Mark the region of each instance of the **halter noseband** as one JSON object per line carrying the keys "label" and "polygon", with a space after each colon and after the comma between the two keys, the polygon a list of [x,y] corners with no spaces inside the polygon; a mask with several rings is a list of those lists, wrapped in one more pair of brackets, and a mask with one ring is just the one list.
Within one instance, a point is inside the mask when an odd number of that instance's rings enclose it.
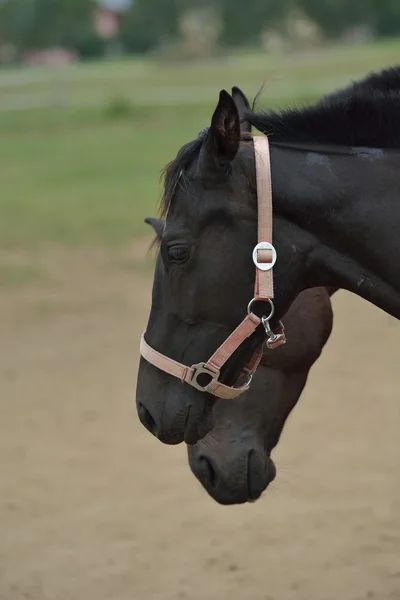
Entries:
{"label": "halter noseband", "polygon": [[[155,350],[146,343],[143,333],[141,338],[140,351],[143,358],[156,367],[201,391],[210,393],[220,398],[233,399],[249,389],[252,377],[258,367],[263,351],[263,344],[257,349],[239,376],[237,383],[246,378],[245,383],[236,387],[223,384],[219,380],[220,373],[223,366],[244,341],[253,334],[261,323],[265,328],[267,348],[273,349],[286,342],[283,324],[279,322],[279,327],[273,331],[269,323],[274,313],[274,306],[272,300],[274,294],[273,285],[273,268],[277,257],[275,249],[272,244],[272,195],[269,144],[267,136],[258,136],[253,138],[254,142],[257,185],[258,213],[258,242],[253,251],[252,257],[256,268],[256,275],[254,297],[248,305],[247,315],[239,325],[206,362],[195,364],[189,367],[171,359]],[[270,313],[260,318],[251,311],[254,303],[259,301],[268,303],[270,307]]]}

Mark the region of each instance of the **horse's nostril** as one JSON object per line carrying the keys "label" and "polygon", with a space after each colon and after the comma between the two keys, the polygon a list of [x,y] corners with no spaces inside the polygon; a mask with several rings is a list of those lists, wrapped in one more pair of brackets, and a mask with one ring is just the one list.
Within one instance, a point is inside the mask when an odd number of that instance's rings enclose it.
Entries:
{"label": "horse's nostril", "polygon": [[215,489],[217,485],[218,479],[215,469],[212,463],[206,456],[199,457],[199,462],[204,478],[208,482],[212,489]]}
{"label": "horse's nostril", "polygon": [[137,408],[139,416],[141,422],[153,435],[157,436],[157,425],[151,414],[143,404],[139,402]]}

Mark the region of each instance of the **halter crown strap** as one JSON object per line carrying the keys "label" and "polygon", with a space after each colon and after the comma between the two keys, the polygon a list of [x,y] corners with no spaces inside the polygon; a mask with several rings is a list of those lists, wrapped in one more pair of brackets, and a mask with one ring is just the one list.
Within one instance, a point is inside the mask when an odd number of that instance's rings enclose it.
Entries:
{"label": "halter crown strap", "polygon": [[[258,242],[253,251],[253,261],[256,267],[255,289],[254,296],[248,307],[248,314],[233,332],[219,347],[207,362],[193,365],[189,367],[176,361],[154,350],[146,341],[143,334],[141,339],[140,350],[142,357],[159,369],[204,392],[210,393],[220,398],[233,399],[249,389],[251,379],[258,366],[262,356],[263,344],[260,345],[240,374],[238,382],[245,378],[245,383],[236,387],[226,385],[219,382],[220,371],[223,366],[244,341],[254,333],[262,322],[268,338],[267,344],[270,349],[284,343],[285,339],[282,324],[277,330],[272,331],[269,326],[269,321],[273,314],[273,280],[272,269],[276,259],[276,252],[272,244],[272,198],[270,157],[268,140],[267,136],[258,136],[254,138],[258,207]],[[260,318],[251,311],[252,304],[257,301],[269,302],[271,311],[269,316]]]}
{"label": "halter crown strap", "polygon": [[258,243],[253,253],[253,259],[256,265],[256,277],[254,298],[258,300],[265,300],[272,299],[274,295],[272,268],[276,260],[276,253],[272,245],[272,189],[270,159],[269,145],[267,136],[254,136],[254,141],[257,187],[258,209]]}

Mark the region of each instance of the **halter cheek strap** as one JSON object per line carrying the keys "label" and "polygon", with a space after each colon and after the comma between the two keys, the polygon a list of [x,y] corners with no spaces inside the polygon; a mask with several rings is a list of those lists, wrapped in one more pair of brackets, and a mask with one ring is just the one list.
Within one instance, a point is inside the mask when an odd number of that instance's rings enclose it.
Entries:
{"label": "halter cheek strap", "polygon": [[[249,389],[252,377],[258,366],[263,352],[263,343],[255,352],[239,376],[237,384],[245,377],[245,384],[234,386],[227,386],[219,381],[221,369],[243,342],[252,335],[261,324],[265,327],[268,348],[273,349],[286,342],[283,325],[272,331],[269,324],[274,312],[273,297],[273,267],[276,261],[277,255],[272,243],[272,195],[269,144],[266,136],[253,137],[254,141],[257,187],[258,209],[258,242],[253,251],[252,257],[256,268],[255,288],[254,297],[248,305],[248,314],[227,339],[221,345],[206,363],[201,363],[189,366],[184,365],[160,353],[147,344],[143,334],[141,339],[140,350],[142,357],[154,366],[203,392],[207,392],[224,399],[233,399]],[[270,304],[270,314],[260,318],[252,312],[253,303],[262,301]]]}

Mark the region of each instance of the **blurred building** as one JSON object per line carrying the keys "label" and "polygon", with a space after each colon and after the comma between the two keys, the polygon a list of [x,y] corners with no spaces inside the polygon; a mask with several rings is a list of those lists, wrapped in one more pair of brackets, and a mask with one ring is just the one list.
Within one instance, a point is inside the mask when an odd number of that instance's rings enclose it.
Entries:
{"label": "blurred building", "polygon": [[102,38],[106,40],[111,40],[117,37],[119,32],[121,15],[130,8],[134,0],[98,0],[99,7],[94,15],[95,27],[97,34]]}

